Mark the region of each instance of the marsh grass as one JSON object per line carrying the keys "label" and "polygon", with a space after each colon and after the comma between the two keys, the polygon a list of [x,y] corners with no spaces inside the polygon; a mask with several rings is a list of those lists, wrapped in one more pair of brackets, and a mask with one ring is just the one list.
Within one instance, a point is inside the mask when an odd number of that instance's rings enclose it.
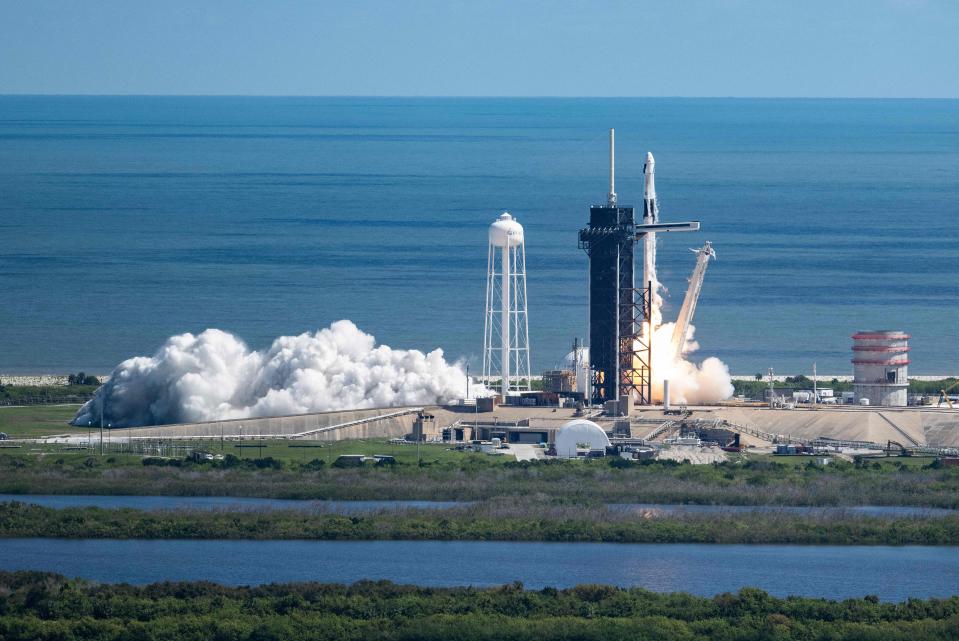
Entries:
{"label": "marsh grass", "polygon": [[959,545],[959,517],[876,518],[838,512],[801,515],[783,512],[651,515],[612,510],[606,508],[545,503],[541,499],[519,503],[501,499],[442,510],[401,509],[349,515],[331,512],[319,507],[313,511],[202,510],[142,511],[131,509],[76,508],[54,509],[16,502],[0,503],[0,537],[208,539],[419,540],[470,540],[659,543],[884,545]]}
{"label": "marsh grass", "polygon": [[453,453],[447,459],[391,466],[337,469],[329,466],[322,455],[309,460],[234,458],[218,464],[198,464],[172,459],[176,465],[145,465],[141,457],[126,455],[94,456],[87,453],[47,453],[40,455],[17,451],[0,453],[0,493],[27,494],[102,494],[253,497],[324,500],[415,500],[482,501],[494,498],[544,497],[548,502],[598,506],[613,503],[821,506],[889,505],[959,508],[959,468],[934,469],[930,466],[896,465],[896,461],[858,466],[839,461],[825,467],[796,461],[779,462],[765,458],[698,466],[666,463],[620,467],[610,461],[555,461],[529,464],[506,461],[483,455]]}

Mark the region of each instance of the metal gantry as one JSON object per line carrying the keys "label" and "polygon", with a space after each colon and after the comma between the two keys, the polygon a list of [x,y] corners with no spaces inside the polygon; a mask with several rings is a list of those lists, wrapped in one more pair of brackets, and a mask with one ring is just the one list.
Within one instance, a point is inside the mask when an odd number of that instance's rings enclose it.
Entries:
{"label": "metal gantry", "polygon": [[[609,193],[606,206],[591,206],[588,226],[578,232],[579,247],[589,256],[589,306],[590,366],[592,374],[592,403],[602,403],[628,393],[638,405],[652,404],[651,342],[655,329],[652,325],[653,284],[648,276],[641,289],[634,286],[634,256],[636,242],[657,233],[698,231],[700,226],[698,221],[675,223],[659,223],[658,216],[646,215],[640,224],[636,224],[634,208],[618,205],[615,189],[615,159],[614,130],[610,129]],[[647,165],[647,211],[657,213],[650,161]]]}

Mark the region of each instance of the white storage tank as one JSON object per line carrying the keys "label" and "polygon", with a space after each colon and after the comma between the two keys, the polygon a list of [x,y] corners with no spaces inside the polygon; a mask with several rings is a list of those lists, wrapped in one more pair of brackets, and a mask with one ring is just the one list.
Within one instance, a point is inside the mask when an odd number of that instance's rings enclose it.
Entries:
{"label": "white storage tank", "polygon": [[908,343],[909,335],[901,331],[891,330],[868,330],[853,334],[854,396],[862,405],[902,407],[906,406],[908,385],[907,371],[909,362],[908,355],[909,350]]}

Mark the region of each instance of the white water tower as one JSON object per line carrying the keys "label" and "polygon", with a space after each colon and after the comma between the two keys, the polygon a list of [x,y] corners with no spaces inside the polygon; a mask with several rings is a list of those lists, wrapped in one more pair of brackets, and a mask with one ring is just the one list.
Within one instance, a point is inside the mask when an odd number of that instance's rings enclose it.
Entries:
{"label": "white water tower", "polygon": [[487,381],[499,375],[502,379],[501,390],[504,400],[507,396],[530,390],[530,368],[526,287],[525,245],[523,228],[508,212],[504,212],[489,228],[488,268],[484,333],[484,356],[483,375]]}

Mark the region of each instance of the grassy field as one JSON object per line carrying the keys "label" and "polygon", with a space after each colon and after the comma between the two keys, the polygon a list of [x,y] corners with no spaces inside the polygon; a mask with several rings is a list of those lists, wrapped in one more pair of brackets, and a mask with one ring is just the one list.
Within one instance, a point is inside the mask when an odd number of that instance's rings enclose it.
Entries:
{"label": "grassy field", "polygon": [[[837,459],[827,466],[817,465],[811,457],[779,457],[750,453],[733,456],[728,463],[696,466],[667,462],[640,465],[617,459],[517,463],[512,457],[453,450],[447,445],[393,444],[381,438],[330,443],[311,441],[210,441],[162,445],[163,465],[144,465],[143,457],[116,450],[124,430],[107,433],[106,455],[99,457],[98,430],[93,430],[91,450],[71,451],[64,445],[30,445],[20,449],[0,450],[0,493],[107,494],[202,496],[247,496],[339,500],[450,500],[483,501],[500,497],[592,505],[627,502],[642,503],[750,504],[827,506],[832,505],[906,505],[959,508],[959,469],[933,467],[931,458],[903,457],[867,459],[856,465]],[[63,433],[77,406],[0,407],[0,430],[15,438]],[[397,459],[396,466],[338,470],[332,464],[343,454],[390,455]],[[199,464],[183,460],[190,445],[224,455],[227,461]]]}
{"label": "grassy field", "polygon": [[[241,459],[273,458],[286,464],[297,465],[318,459],[331,465],[340,455],[393,455],[398,463],[415,466],[419,462],[431,465],[458,464],[465,460],[480,459],[485,463],[495,466],[514,460],[512,456],[495,456],[469,451],[455,451],[445,444],[421,444],[418,452],[415,444],[394,444],[382,439],[361,439],[338,442],[324,443],[314,441],[258,440],[232,441],[176,441],[179,450],[166,452],[171,443],[165,443],[161,455],[182,456],[191,448],[223,455],[232,455]],[[30,444],[22,453],[46,461],[51,454],[68,462],[82,460],[91,454],[99,455],[99,430],[92,428],[89,452],[76,451],[76,445],[49,443]],[[129,453],[128,446],[118,433],[104,430],[104,455],[111,457],[110,466],[131,465],[140,468],[143,455]],[[85,429],[74,433],[88,434]]]}
{"label": "grassy field", "polygon": [[334,462],[340,455],[362,455],[366,456],[385,455],[394,456],[399,463],[415,465],[419,461],[434,464],[458,463],[467,458],[479,458],[494,464],[512,460],[512,456],[495,456],[467,451],[455,451],[445,444],[421,444],[418,449],[415,444],[394,444],[382,439],[359,439],[326,443],[303,441],[265,441],[261,443],[256,441],[215,443],[205,445],[206,449],[216,453],[226,454],[230,453],[242,458],[253,458],[272,457],[282,461],[297,462],[306,462],[318,458],[329,464]]}
{"label": "grassy field", "polygon": [[[592,505],[611,503],[692,503],[696,504],[841,506],[846,505],[904,505],[959,508],[959,468],[941,468],[918,459],[888,459],[854,464],[838,460],[823,467],[812,460],[749,455],[727,463],[695,466],[673,462],[631,463],[617,458],[571,461],[516,462],[512,457],[453,451],[441,445],[421,446],[419,465],[415,447],[371,440],[346,442],[324,447],[296,447],[302,443],[268,443],[261,453],[258,447],[237,447],[235,442],[222,443],[223,461],[197,463],[175,457],[146,460],[141,456],[111,452],[99,457],[96,446],[92,451],[58,451],[55,446],[0,451],[0,492],[20,494],[110,494],[200,496],[242,496],[336,500],[450,500],[481,501],[500,497]],[[397,465],[339,469],[330,463],[343,454],[394,454]],[[206,443],[207,447],[218,453],[221,443]]]}
{"label": "grassy field", "polygon": [[55,434],[60,434],[78,430],[67,424],[73,418],[80,405],[33,405],[32,406],[0,407],[0,432],[4,432],[11,438],[33,438]]}

